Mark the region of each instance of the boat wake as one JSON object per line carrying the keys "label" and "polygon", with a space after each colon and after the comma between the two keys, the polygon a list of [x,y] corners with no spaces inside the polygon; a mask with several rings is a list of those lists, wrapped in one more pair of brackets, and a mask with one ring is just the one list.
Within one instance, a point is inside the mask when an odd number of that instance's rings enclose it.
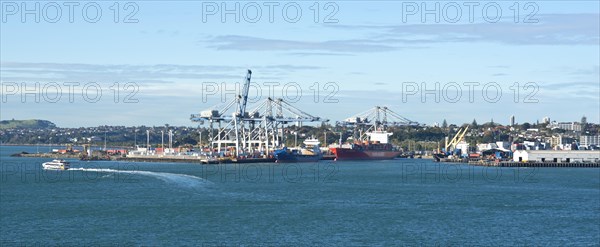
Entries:
{"label": "boat wake", "polygon": [[182,187],[192,188],[203,187],[207,185],[211,184],[211,182],[202,178],[196,176],[184,174],[180,174],[160,172],[145,171],[135,170],[121,170],[102,168],[69,168],[70,171],[99,172],[106,173],[120,173],[125,174],[140,175],[144,176],[153,177],[168,183],[176,185]]}

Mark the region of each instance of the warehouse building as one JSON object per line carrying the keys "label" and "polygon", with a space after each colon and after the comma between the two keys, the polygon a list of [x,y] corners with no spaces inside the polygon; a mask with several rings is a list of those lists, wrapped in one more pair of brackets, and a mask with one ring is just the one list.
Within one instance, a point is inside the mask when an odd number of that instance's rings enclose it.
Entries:
{"label": "warehouse building", "polygon": [[566,163],[583,162],[600,162],[600,150],[574,150],[570,151],[560,150],[516,150],[513,154],[513,161],[518,162],[562,162]]}

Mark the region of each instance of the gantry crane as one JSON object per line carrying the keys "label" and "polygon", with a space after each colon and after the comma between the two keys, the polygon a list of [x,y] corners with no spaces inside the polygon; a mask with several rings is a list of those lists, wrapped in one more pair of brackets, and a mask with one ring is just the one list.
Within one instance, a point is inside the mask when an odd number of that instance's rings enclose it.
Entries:
{"label": "gantry crane", "polygon": [[353,138],[356,140],[362,141],[366,140],[369,132],[374,132],[376,131],[385,132],[389,126],[413,126],[418,125],[418,122],[413,121],[398,114],[387,107],[383,106],[375,106],[375,107],[346,119],[342,124],[349,127],[353,127]]}
{"label": "gantry crane", "polygon": [[[285,125],[290,122],[310,122],[321,121],[321,117],[316,117],[301,110],[286,102],[282,98],[276,99],[268,98],[259,103],[259,105],[247,113],[248,94],[251,81],[251,70],[248,70],[242,90],[240,95],[222,107],[214,107],[203,111],[199,114],[191,114],[191,120],[203,124],[207,120],[210,124],[209,138],[213,148],[217,148],[218,152],[221,152],[222,148],[229,148],[235,146],[236,156],[256,150],[260,150],[268,153],[281,145],[283,137],[283,129]],[[235,112],[228,114],[235,104],[237,107]],[[215,134],[213,123],[218,123],[218,128]],[[277,111],[273,114],[274,109]]]}

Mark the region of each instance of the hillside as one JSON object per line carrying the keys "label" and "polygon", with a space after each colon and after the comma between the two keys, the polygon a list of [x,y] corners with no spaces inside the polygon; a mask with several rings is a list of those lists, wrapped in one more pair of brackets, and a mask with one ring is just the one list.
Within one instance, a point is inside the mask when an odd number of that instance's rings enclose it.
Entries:
{"label": "hillside", "polygon": [[49,121],[45,120],[29,119],[31,120],[16,120],[12,119],[14,120],[4,120],[0,121],[0,129],[13,129],[17,128],[22,129],[35,129],[52,128],[56,128],[55,124]]}

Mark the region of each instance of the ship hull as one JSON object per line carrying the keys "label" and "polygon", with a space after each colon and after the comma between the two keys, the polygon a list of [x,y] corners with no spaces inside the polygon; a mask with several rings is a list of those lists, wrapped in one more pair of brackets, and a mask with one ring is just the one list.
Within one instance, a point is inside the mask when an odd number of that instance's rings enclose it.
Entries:
{"label": "ship hull", "polygon": [[359,150],[347,148],[332,148],[331,150],[336,156],[335,161],[354,160],[390,160],[395,158],[401,153],[400,151],[382,150]]}
{"label": "ship hull", "polygon": [[290,153],[286,152],[286,150],[278,150],[274,152],[275,159],[276,157],[276,162],[281,163],[287,163],[306,162],[318,162],[322,157],[322,155],[306,155]]}
{"label": "ship hull", "polygon": [[309,156],[305,155],[300,155],[302,156],[283,157],[278,158],[277,157],[276,162],[281,163],[287,163],[306,162],[317,162],[322,158],[319,156],[313,155]]}

